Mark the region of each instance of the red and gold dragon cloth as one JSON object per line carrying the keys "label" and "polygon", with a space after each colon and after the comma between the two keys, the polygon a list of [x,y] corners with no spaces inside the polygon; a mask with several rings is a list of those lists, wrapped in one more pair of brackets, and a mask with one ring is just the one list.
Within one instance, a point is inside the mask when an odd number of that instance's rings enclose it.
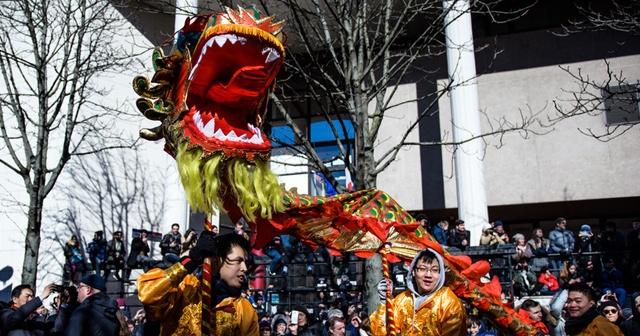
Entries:
{"label": "red and gold dragon cloth", "polygon": [[244,218],[254,232],[252,244],[256,249],[262,247],[276,235],[286,233],[294,235],[310,246],[325,245],[334,256],[344,251],[366,258],[390,245],[384,254],[390,261],[410,261],[420,251],[429,247],[442,254],[447,265],[446,284],[461,298],[466,300],[501,328],[516,336],[534,334],[531,327],[514,316],[514,311],[500,303],[500,286],[496,279],[484,285],[479,279],[489,271],[489,263],[482,261],[472,264],[468,257],[450,255],[400,206],[386,193],[376,190],[365,190],[329,197],[315,197],[284,190],[268,167],[271,145],[262,128],[269,98],[285,56],[282,28],[283,24],[253,8],[241,8],[234,10],[227,8],[226,12],[190,18],[179,32],[171,53],[166,57],[159,46],[153,53],[154,77],[150,80],[144,76],[135,77],[133,87],[141,97],[136,105],[148,119],[162,121],[158,127],[140,130],[140,136],[148,140],[166,139],[165,150],[176,159],[187,199],[193,209],[210,214],[217,208],[228,213],[234,222]]}

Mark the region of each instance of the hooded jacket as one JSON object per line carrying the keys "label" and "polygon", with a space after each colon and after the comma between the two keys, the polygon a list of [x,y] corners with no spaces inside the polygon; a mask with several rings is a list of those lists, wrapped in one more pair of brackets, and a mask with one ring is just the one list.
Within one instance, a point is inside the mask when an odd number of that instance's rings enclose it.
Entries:
{"label": "hooded jacket", "polygon": [[[448,287],[444,287],[445,277],[445,270],[443,258],[433,250],[427,249],[436,255],[440,268],[440,276],[432,292],[420,295],[412,274],[417,262],[424,254],[426,250],[419,253],[413,260],[410,267],[412,271],[408,275],[406,280],[408,289],[396,296],[393,300],[395,321],[399,329],[399,333],[404,336],[431,335],[437,336],[456,335],[467,335],[467,317],[465,309],[460,300]],[[380,303],[377,311],[370,316],[371,328],[374,335],[386,335],[386,307]]]}

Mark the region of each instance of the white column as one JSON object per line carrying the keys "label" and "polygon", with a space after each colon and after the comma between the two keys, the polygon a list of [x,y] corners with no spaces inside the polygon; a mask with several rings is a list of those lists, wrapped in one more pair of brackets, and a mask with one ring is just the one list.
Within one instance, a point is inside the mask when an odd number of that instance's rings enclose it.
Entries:
{"label": "white column", "polygon": [[[166,155],[168,169],[165,194],[166,207],[164,213],[164,217],[165,221],[162,226],[162,233],[168,232],[172,223],[179,223],[183,233],[190,225],[189,220],[190,213],[183,186],[182,187],[175,160],[171,157]],[[175,31],[181,30],[185,23],[185,19],[197,14],[198,0],[176,0],[176,10],[174,24]],[[203,223],[194,223],[194,225],[200,225]]]}
{"label": "white column", "polygon": [[[444,0],[443,4],[444,10],[449,12],[445,18],[445,33],[447,52],[448,73],[452,88],[450,92],[454,141],[460,143],[481,134],[473,40],[470,8],[468,0]],[[481,226],[488,221],[488,216],[483,165],[483,144],[479,138],[456,146],[454,155],[458,208],[458,216],[465,221],[467,229],[471,231],[471,245],[478,245],[481,232]]]}

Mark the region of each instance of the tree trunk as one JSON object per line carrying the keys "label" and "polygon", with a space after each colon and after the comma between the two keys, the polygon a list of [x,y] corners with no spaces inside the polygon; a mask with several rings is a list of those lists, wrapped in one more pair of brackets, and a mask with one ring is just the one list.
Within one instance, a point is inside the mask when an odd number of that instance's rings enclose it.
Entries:
{"label": "tree trunk", "polygon": [[371,314],[377,310],[380,300],[378,295],[377,288],[378,284],[382,278],[382,260],[380,255],[376,253],[373,257],[365,259],[365,282],[367,306],[367,310],[368,314]]}
{"label": "tree trunk", "polygon": [[35,288],[37,276],[37,268],[39,253],[39,248],[41,240],[40,233],[42,214],[43,199],[40,198],[37,191],[32,190],[32,194],[30,197],[30,203],[28,215],[28,225],[25,240],[25,250],[22,273],[22,284],[29,284],[33,288]]}

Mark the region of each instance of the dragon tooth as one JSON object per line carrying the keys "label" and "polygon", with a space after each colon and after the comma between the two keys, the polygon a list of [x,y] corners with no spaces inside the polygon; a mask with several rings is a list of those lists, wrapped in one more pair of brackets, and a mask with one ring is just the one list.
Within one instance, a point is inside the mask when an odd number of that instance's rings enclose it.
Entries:
{"label": "dragon tooth", "polygon": [[203,127],[202,132],[203,134],[208,137],[212,137],[214,134],[215,127],[214,129],[215,124],[215,120],[213,119],[212,119]]}
{"label": "dragon tooth", "polygon": [[230,44],[235,44],[237,41],[237,36],[232,34],[228,34],[227,36],[228,40],[232,43]]}
{"label": "dragon tooth", "polygon": [[230,140],[237,141],[238,139],[238,137],[234,130],[230,131],[227,135],[227,139]]}
{"label": "dragon tooth", "polygon": [[205,55],[208,48],[213,46],[214,40],[215,39],[209,39],[205,45],[204,45],[201,53]]}
{"label": "dragon tooth", "polygon": [[237,38],[241,45],[244,45],[247,41],[247,39],[245,37],[239,36]]}
{"label": "dragon tooth", "polygon": [[222,140],[220,141],[225,141],[227,138],[224,134],[222,130],[220,129],[219,129],[215,132],[214,137],[217,139]]}
{"label": "dragon tooth", "polygon": [[218,44],[219,47],[223,47],[227,40],[227,37],[224,35],[219,35],[221,36],[216,36],[212,39]]}
{"label": "dragon tooth", "polygon": [[244,142],[248,142],[249,138],[248,138],[247,134],[242,134],[239,138],[240,141]]}
{"label": "dragon tooth", "polygon": [[261,142],[261,138],[256,134],[254,134],[252,138],[247,142],[255,144],[260,144]]}
{"label": "dragon tooth", "polygon": [[280,54],[274,49],[270,47],[268,47],[262,50],[262,55],[267,54],[267,56],[265,60],[265,63],[269,63],[274,61],[280,58]]}

